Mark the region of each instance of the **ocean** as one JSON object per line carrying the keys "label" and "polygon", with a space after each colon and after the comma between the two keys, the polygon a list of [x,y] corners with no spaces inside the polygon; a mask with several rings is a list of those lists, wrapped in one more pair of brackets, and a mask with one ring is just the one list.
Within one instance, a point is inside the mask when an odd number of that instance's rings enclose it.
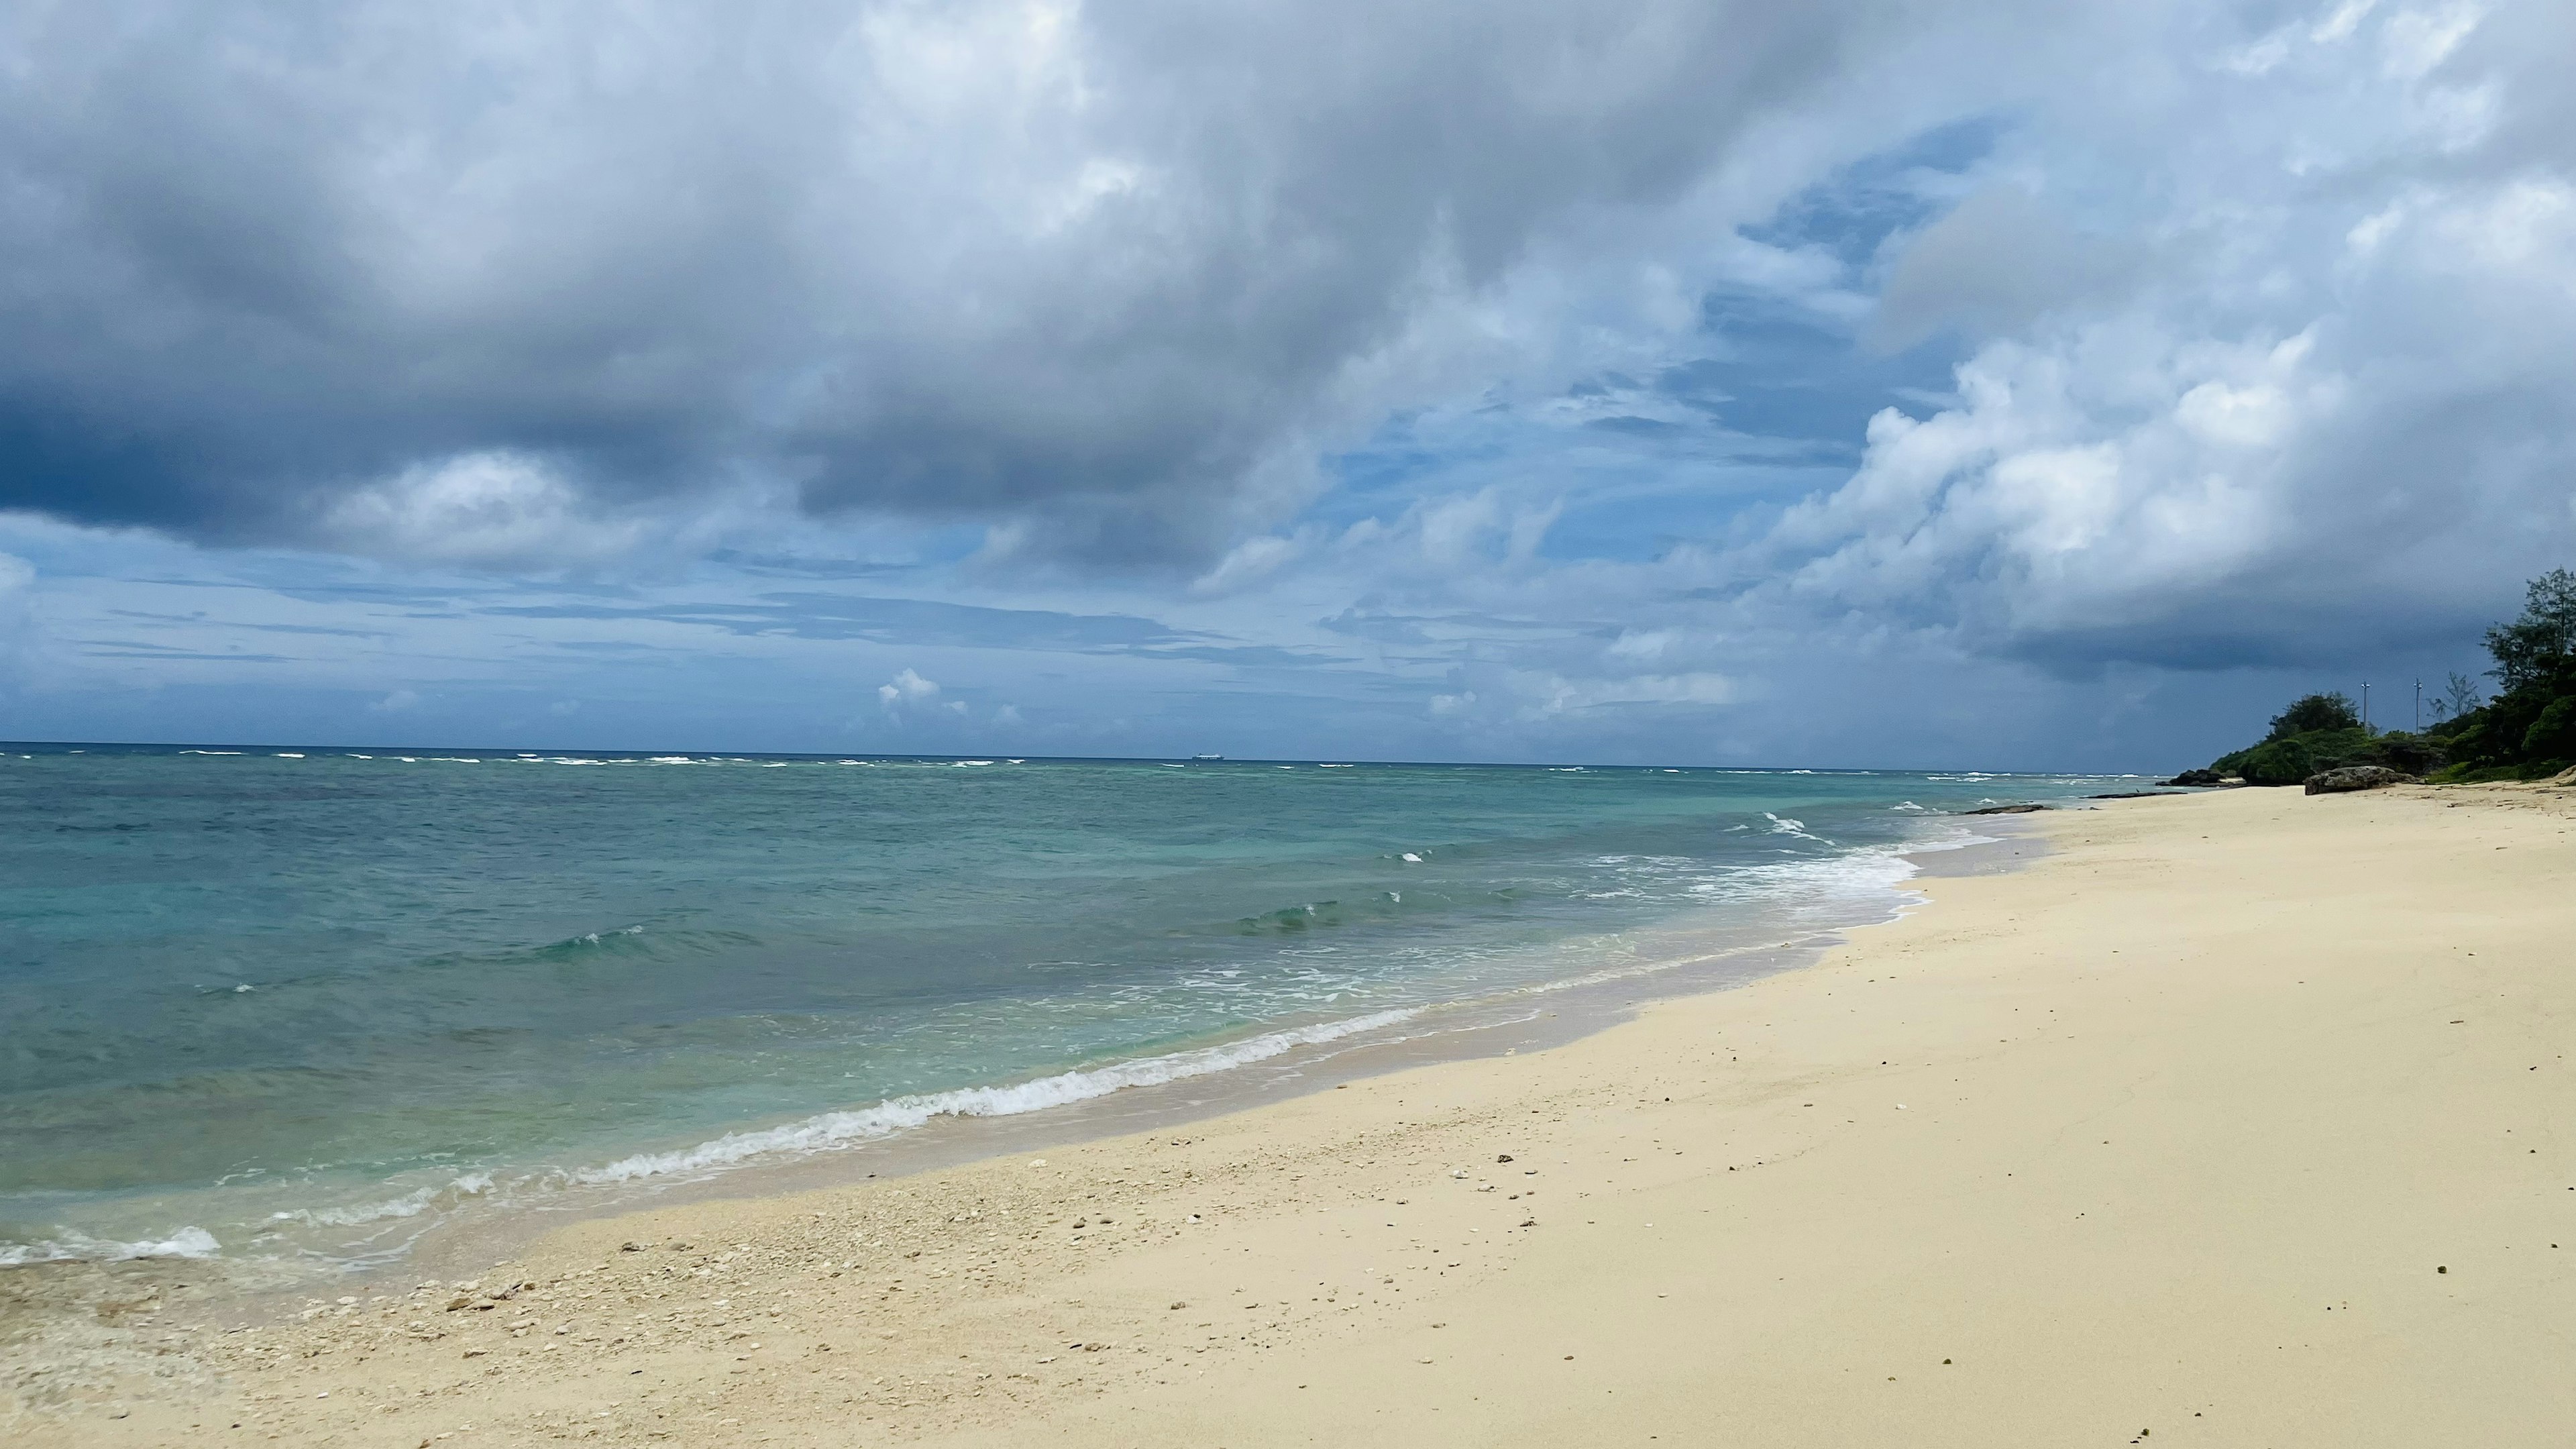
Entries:
{"label": "ocean", "polygon": [[1007,1116],[1354,1043],[1434,1031],[1461,1012],[1887,917],[1904,901],[1905,853],[1974,842],[1980,803],[2069,799],[2135,785],[2128,777],[1202,761],[1110,761],[0,745],[0,1262],[210,1255],[341,1269],[386,1265],[456,1214],[533,1207],[572,1191],[647,1194],[802,1155],[870,1152],[940,1119]]}

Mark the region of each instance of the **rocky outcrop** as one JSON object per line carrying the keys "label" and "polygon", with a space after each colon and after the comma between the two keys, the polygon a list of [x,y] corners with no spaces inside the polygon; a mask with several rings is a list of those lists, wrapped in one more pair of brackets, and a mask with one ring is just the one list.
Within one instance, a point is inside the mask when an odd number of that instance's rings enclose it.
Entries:
{"label": "rocky outcrop", "polygon": [[2169,787],[2214,787],[2222,784],[2225,778],[2219,771],[2206,768],[2184,770],[2176,776],[2160,783]]}
{"label": "rocky outcrop", "polygon": [[2390,785],[2418,783],[2417,777],[2383,766],[2351,766],[2326,771],[2310,776],[2305,782],[2305,793],[2310,795],[2368,790]]}
{"label": "rocky outcrop", "polygon": [[1968,815],[1998,815],[2032,813],[2041,811],[2049,807],[2040,804],[2024,803],[2017,804],[1990,806],[1959,812]]}

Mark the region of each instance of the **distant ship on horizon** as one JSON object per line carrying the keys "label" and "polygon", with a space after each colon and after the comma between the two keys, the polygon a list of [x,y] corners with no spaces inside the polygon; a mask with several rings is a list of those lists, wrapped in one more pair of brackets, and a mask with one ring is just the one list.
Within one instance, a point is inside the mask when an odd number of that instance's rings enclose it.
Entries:
{"label": "distant ship on horizon", "polygon": [[1193,761],[1222,761],[1226,758],[1220,753],[1200,753],[1192,756]]}

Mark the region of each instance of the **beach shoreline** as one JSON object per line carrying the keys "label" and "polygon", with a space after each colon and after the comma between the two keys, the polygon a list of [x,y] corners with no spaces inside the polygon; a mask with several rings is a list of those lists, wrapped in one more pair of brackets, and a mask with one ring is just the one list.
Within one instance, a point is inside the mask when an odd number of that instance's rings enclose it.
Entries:
{"label": "beach shoreline", "polygon": [[1132,1135],[1168,1132],[1376,1077],[1437,1065],[1546,1051],[1621,1025],[1656,1002],[1739,988],[1764,977],[1811,966],[1862,930],[1892,922],[1925,903],[1914,880],[2017,870],[2046,852],[2046,840],[2017,815],[1977,820],[1977,833],[1964,843],[1933,841],[1887,852],[1911,871],[1869,915],[1834,920],[1777,943],[1752,940],[1739,925],[1677,924],[1646,933],[1667,943],[1621,968],[1440,1004],[1387,1027],[1300,1046],[1264,1060],[1013,1115],[939,1117],[900,1134],[657,1185],[652,1194],[594,1195],[591,1200],[491,1216],[461,1232],[433,1233],[397,1263],[353,1277],[360,1286],[471,1273],[511,1255],[569,1222],[619,1218],[638,1211],[846,1188]]}
{"label": "beach shoreline", "polygon": [[[2565,792],[2412,790],[2310,800],[2277,791],[2126,801],[2035,818],[2053,853],[2028,871],[1918,877],[1934,904],[1739,988],[1646,1002],[1635,1019],[1540,1048],[1414,1066],[1215,1116],[941,1168],[899,1178],[680,1204],[563,1226],[491,1270],[419,1269],[437,1287],[343,1294],[253,1330],[191,1311],[181,1264],[100,1272],[124,1306],[101,1316],[99,1354],[160,1368],[15,1407],[7,1423],[30,1443],[169,1443],[216,1433],[283,1442],[937,1442],[1300,1443],[1328,1437],[1560,1443],[1576,1423],[1675,1442],[1891,1442],[2071,1442],[2132,1418],[2181,1443],[2422,1442],[2427,1424],[2469,1424],[2493,1442],[2538,1442],[2569,1406],[2533,1356],[2567,1317],[2550,1240],[2570,1184],[2537,1104],[2565,1105],[2566,1067],[2550,1050],[2504,1085],[2439,1078],[2464,1052],[2538,1053],[2558,986],[2528,960],[2569,923],[2547,882],[2576,862]],[[2415,1073],[2433,1136],[2362,1132],[2346,1115],[2387,1110],[2368,1064],[2337,1098],[2299,1073],[2358,1049],[2314,1029],[2320,1011]],[[2380,1152],[2426,1152],[2464,1112],[2525,1130],[2524,1162],[2450,1164],[2397,1191],[2368,1171]],[[2411,992],[2450,1002],[2449,970],[2514,1002],[2507,1044],[2388,1016]],[[2292,1321],[2275,1299],[2299,1298],[2300,1358],[2220,1370]],[[2339,1150],[2312,1161],[2241,1124],[2289,1114]],[[2430,1266],[2368,1256],[2435,1228],[2512,1243],[2424,1243]],[[2208,1099],[2138,1083],[2206,1056]],[[2295,977],[2283,950],[2357,963]],[[2422,1341],[2431,1319],[2478,1328],[2456,1346]],[[2330,1232],[2315,1212],[2329,1188],[2353,1198]],[[2073,1123],[2104,1130],[2099,1154],[2076,1153]],[[2124,951],[2160,972],[2149,986],[2122,976]],[[2295,1174],[2234,1143],[2253,1134]],[[2102,1306],[2138,1341],[2113,1347]]]}
{"label": "beach shoreline", "polygon": [[[528,1211],[547,1221],[675,1196],[822,1184],[831,1174],[779,1164],[842,1154],[883,1175],[974,1156],[942,1118],[1019,1116],[1113,1094],[1123,1110],[1175,1078],[1238,1083],[1458,1020],[1571,981],[1637,972],[1879,918],[1896,900],[1896,852],[1976,833],[1957,809],[2121,784],[2085,778],[1389,767],[1337,772],[1078,764],[982,771],[842,763],[509,761],[487,770],[327,753],[228,760],[133,752],[52,756],[10,776],[20,825],[69,809],[80,829],[14,831],[12,920],[44,923],[10,936],[12,1000],[26,1045],[0,1094],[0,1264],[183,1254],[333,1275],[401,1265],[426,1233],[483,1252]],[[139,799],[184,822],[210,789],[255,817],[221,823],[261,844],[246,857],[212,849],[215,827],[158,831],[150,874],[191,903],[175,912],[115,910],[116,862],[64,854],[64,838],[113,855]],[[399,840],[401,889],[387,897],[333,840],[348,830]],[[1224,820],[1266,822],[1231,842]],[[638,829],[655,848],[617,850]]]}
{"label": "beach shoreline", "polygon": [[[1891,921],[1924,903],[1911,878],[2016,869],[2046,849],[2020,816],[1981,819],[1965,838],[1929,836],[1910,847],[1858,850],[1852,859],[1884,856],[1903,863],[1909,877],[1852,914],[1833,914],[1791,939],[1770,942],[1718,910],[1698,912],[1641,935],[1625,965],[1438,1005],[1388,1026],[1331,1037],[1216,1071],[1005,1115],[939,1115],[901,1132],[816,1150],[774,1153],[707,1171],[591,1188],[557,1188],[538,1199],[440,1214],[384,1262],[337,1264],[226,1255],[150,1254],[36,1262],[7,1269],[5,1304],[18,1325],[42,1334],[50,1319],[86,1317],[91,1304],[134,1298],[134,1284],[181,1284],[237,1330],[285,1322],[314,1300],[400,1291],[421,1280],[473,1277],[571,1224],[715,1202],[754,1202],[798,1193],[852,1187],[1136,1133],[1175,1129],[1360,1080],[1429,1065],[1546,1050],[1626,1022],[1650,1002],[1723,990],[1812,964],[1858,929]],[[98,1386],[116,1376],[112,1351],[97,1368],[74,1362],[47,1377]]]}

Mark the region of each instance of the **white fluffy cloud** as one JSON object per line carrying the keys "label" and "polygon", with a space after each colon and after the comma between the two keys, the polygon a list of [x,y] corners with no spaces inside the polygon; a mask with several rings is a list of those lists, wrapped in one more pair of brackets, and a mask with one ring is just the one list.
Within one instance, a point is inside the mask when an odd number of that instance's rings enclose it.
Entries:
{"label": "white fluffy cloud", "polygon": [[878,688],[877,692],[881,705],[891,713],[907,705],[925,705],[936,701],[941,692],[941,686],[907,666],[892,679]]}
{"label": "white fluffy cloud", "polygon": [[[1803,268],[1733,266],[1727,275],[1807,319],[1884,350],[1952,338],[1963,350],[1946,388],[1879,411],[1823,485],[1758,499],[1645,559],[1587,558],[1562,546],[1568,519],[1614,491],[1588,481],[1607,444],[1548,444],[1540,467],[1426,496],[1300,550],[1304,574],[1340,572],[1341,597],[1363,600],[1342,627],[1438,672],[1421,696],[1426,716],[1467,736],[1566,739],[1567,720],[1646,712],[1697,721],[1809,709],[1838,686],[1919,689],[1908,715],[2000,708],[2015,662],[2073,678],[2131,666],[2176,672],[2422,670],[2473,663],[2478,626],[2512,603],[2520,579],[2576,556],[2576,112],[2556,71],[2576,42],[2576,19],[2559,7],[2336,5],[2260,24],[2233,7],[2180,5],[2106,15],[1981,74],[2013,108],[1990,153],[1953,177],[1913,182],[1935,218],[1836,265],[1810,241],[1773,244]],[[1617,377],[1534,415],[1574,441],[1609,423],[1657,439],[1651,469],[1725,483],[1752,455],[1685,451],[1695,397]],[[1599,346],[1630,380],[1682,365],[1711,338],[1643,330]],[[1760,378],[1721,370],[1726,401]]]}
{"label": "white fluffy cloud", "polygon": [[2160,83],[2056,95],[1997,160],[2018,182],[2006,204],[1972,200],[1915,239],[1895,263],[1886,304],[1902,334],[1959,324],[1988,338],[1957,371],[1955,397],[1930,410],[1882,412],[1850,480],[1795,505],[1757,543],[1700,557],[1711,574],[1779,607],[1955,625],[1976,647],[2086,663],[2119,658],[2211,666],[2363,652],[2401,615],[2442,628],[2493,603],[2494,583],[2562,561],[2576,549],[2576,154],[2560,64],[2576,37],[2564,7],[2339,5],[2271,30],[2246,46],[2170,56]]}
{"label": "white fluffy cloud", "polygon": [[346,549],[416,561],[541,570],[619,557],[631,551],[650,531],[639,519],[606,520],[597,516],[580,493],[541,458],[507,451],[486,451],[410,466],[395,476],[345,494],[329,507],[319,524],[319,536]]}

